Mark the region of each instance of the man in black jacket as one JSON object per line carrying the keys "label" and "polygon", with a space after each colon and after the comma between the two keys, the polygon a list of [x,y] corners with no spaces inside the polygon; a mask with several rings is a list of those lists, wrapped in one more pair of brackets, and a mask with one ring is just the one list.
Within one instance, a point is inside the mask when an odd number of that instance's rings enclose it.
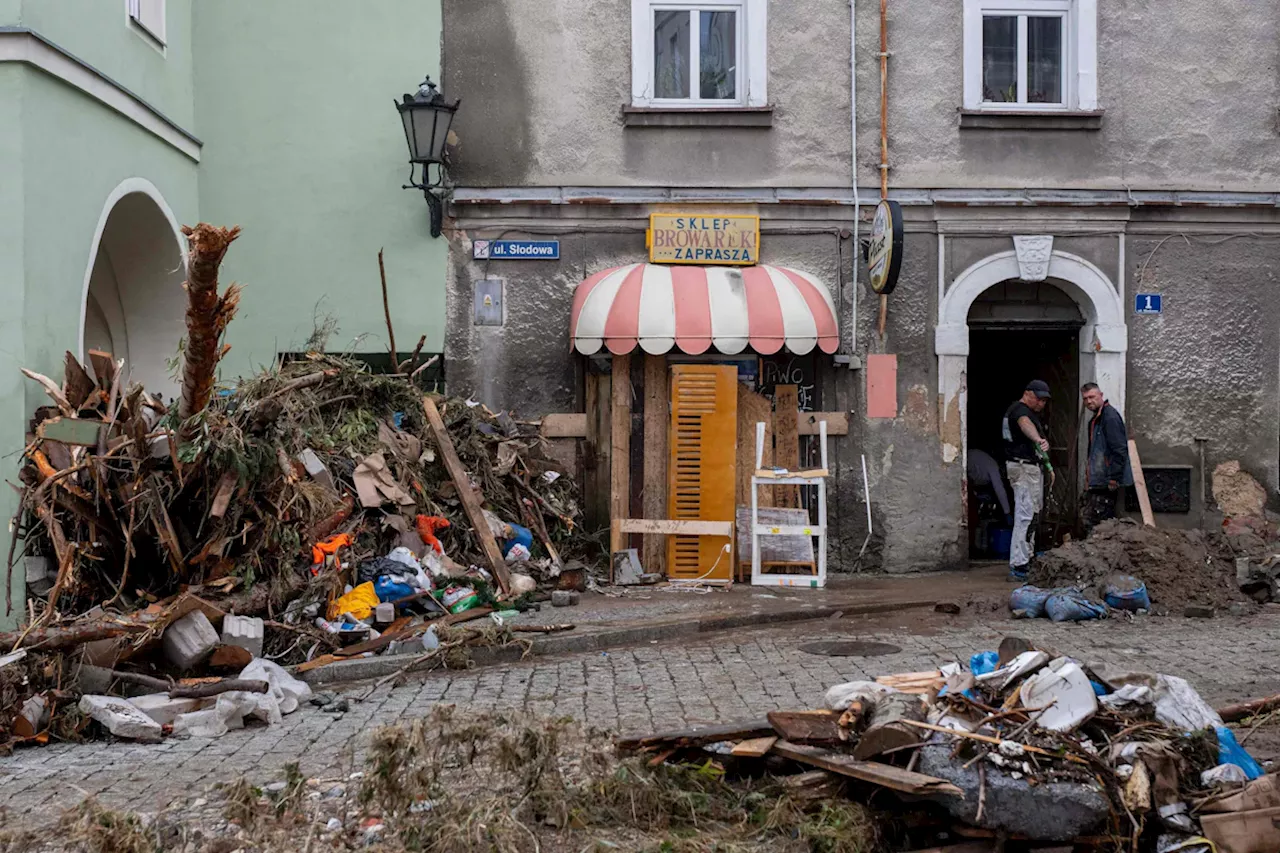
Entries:
{"label": "man in black jacket", "polygon": [[1087,383],[1081,387],[1084,406],[1094,414],[1088,426],[1087,487],[1083,503],[1083,519],[1086,535],[1100,522],[1116,517],[1116,507],[1119,490],[1134,483],[1129,457],[1127,433],[1122,415],[1106,401],[1097,383]]}

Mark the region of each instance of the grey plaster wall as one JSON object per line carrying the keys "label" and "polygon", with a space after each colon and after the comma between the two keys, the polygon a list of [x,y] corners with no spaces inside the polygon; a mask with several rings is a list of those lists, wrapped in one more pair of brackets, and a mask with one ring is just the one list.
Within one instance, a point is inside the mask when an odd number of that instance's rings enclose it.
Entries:
{"label": "grey plaster wall", "polygon": [[[1025,131],[960,129],[957,122],[963,94],[961,3],[932,0],[894,0],[889,5],[889,107],[890,185],[896,187],[1004,187],[1274,191],[1280,187],[1280,139],[1275,111],[1280,102],[1280,5],[1252,0],[1131,0],[1099,3],[1099,101],[1105,113],[1101,131]],[[859,184],[873,187],[878,181],[879,143],[879,14],[878,3],[867,2],[858,10]]]}
{"label": "grey plaster wall", "polygon": [[1137,292],[1155,292],[1163,295],[1163,313],[1156,316],[1131,316],[1129,327],[1128,423],[1146,465],[1181,464],[1194,466],[1193,503],[1199,494],[1197,438],[1204,438],[1207,473],[1221,462],[1234,459],[1268,488],[1274,509],[1280,477],[1280,334],[1280,284],[1276,271],[1280,266],[1280,238],[1243,234],[1224,241],[1224,235],[1131,235],[1128,244],[1128,309]]}
{"label": "grey plaster wall", "polygon": [[824,0],[790,0],[772,5],[769,22],[769,97],[775,108],[773,128],[624,128],[621,108],[631,100],[630,1],[621,0],[444,0],[444,92],[464,101],[453,127],[461,140],[451,173],[459,184],[470,186],[552,185],[799,186],[847,187],[850,183],[849,6]]}

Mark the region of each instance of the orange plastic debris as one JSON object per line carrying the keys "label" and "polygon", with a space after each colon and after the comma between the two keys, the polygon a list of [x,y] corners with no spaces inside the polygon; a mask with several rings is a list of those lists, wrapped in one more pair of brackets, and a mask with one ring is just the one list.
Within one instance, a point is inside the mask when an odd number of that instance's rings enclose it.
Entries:
{"label": "orange plastic debris", "polygon": [[353,537],[347,533],[343,533],[328,538],[312,545],[311,549],[313,566],[324,564],[327,555],[336,555],[339,548],[353,545]]}
{"label": "orange plastic debris", "polygon": [[420,537],[424,543],[430,546],[439,554],[443,555],[444,551],[441,543],[435,535],[437,531],[442,530],[451,526],[449,521],[443,517],[420,515],[416,515],[416,527]]}

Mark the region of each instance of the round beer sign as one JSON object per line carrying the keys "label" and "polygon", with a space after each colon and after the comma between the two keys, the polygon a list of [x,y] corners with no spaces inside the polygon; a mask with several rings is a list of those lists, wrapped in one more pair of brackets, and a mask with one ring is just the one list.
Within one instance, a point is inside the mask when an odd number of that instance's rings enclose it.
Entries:
{"label": "round beer sign", "polygon": [[901,208],[897,202],[883,199],[877,207],[867,252],[867,260],[870,287],[878,294],[889,294],[894,290],[899,276],[902,259],[903,231]]}

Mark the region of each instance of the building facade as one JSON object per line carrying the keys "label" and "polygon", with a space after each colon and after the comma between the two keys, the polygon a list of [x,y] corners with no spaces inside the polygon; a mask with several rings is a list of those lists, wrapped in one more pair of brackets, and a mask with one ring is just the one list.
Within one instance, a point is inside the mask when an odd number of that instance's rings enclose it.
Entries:
{"label": "building facade", "polygon": [[[455,125],[447,355],[452,378],[489,405],[528,416],[587,413],[575,448],[589,483],[601,464],[591,382],[614,352],[681,357],[680,343],[649,345],[617,298],[607,311],[617,339],[582,356],[580,282],[647,259],[646,231],[652,215],[759,216],[759,263],[798,270],[827,289],[840,331],[837,351],[790,342],[757,361],[756,390],[798,383],[804,410],[847,415],[847,433],[831,439],[829,514],[832,568],[876,565],[894,573],[963,566],[980,548],[964,470],[969,450],[999,450],[996,423],[1030,378],[1044,378],[1055,392],[1048,418],[1058,481],[1042,515],[1042,533],[1057,537],[1075,527],[1084,434],[1078,384],[1094,380],[1126,418],[1152,485],[1160,524],[1194,526],[1211,519],[1208,475],[1219,462],[1237,460],[1274,495],[1280,475],[1280,445],[1275,418],[1280,400],[1280,307],[1269,296],[1280,250],[1276,52],[1280,12],[1237,1],[1209,10],[1191,0],[1117,5],[1085,0],[888,0],[884,28],[876,2],[721,0],[691,4],[652,0],[550,0],[531,16],[517,0],[444,0],[444,89],[467,105]],[[884,174],[905,223],[903,263],[879,333],[879,303],[859,262]],[[683,278],[645,271],[633,294],[641,318],[665,317]],[[475,244],[504,239],[559,241],[556,259],[482,257]],[[610,510],[658,518],[635,477]],[[651,436],[640,413],[631,422],[630,460],[636,468]],[[639,364],[629,366],[636,412],[648,398]],[[868,534],[864,500],[871,505],[871,558],[856,559]],[[881,35],[887,40],[882,132]]]}
{"label": "building facade", "polygon": [[[189,0],[2,0],[0,7],[0,217],[0,291],[6,307],[0,321],[0,407],[10,415],[0,425],[0,454],[12,460],[22,451],[29,413],[44,402],[43,392],[19,373],[20,366],[61,379],[64,351],[108,350],[126,361],[129,378],[168,395],[176,388],[169,369],[184,334],[184,241],[179,228],[203,220],[245,229],[223,265],[223,278],[245,284],[239,315],[229,329],[225,379],[270,364],[279,353],[298,350],[327,316],[338,322],[330,348],[385,353],[385,333],[376,255],[384,247],[391,304],[404,337],[427,334],[426,352],[440,352],[444,337],[443,242],[429,238],[426,206],[419,194],[400,191],[408,168],[404,135],[391,103],[428,74],[439,76],[440,10],[437,2],[380,2],[353,17],[348,3],[299,1],[194,3]],[[13,491],[5,489],[0,507],[7,518],[17,506]],[[20,603],[24,578],[14,572],[15,602]],[[18,606],[0,624],[22,616]]]}

